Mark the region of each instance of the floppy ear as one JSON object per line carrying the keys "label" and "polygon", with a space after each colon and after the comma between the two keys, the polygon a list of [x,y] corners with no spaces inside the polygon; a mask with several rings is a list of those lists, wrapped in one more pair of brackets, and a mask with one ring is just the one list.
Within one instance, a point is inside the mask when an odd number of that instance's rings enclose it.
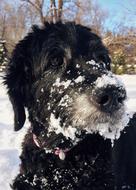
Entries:
{"label": "floppy ear", "polygon": [[18,93],[18,95],[12,94],[12,95],[9,93],[11,103],[12,103],[14,114],[14,130],[16,131],[20,130],[23,126],[25,122],[26,117],[25,112],[24,106],[22,100],[21,95],[20,98]]}
{"label": "floppy ear", "polygon": [[[19,42],[19,44],[17,44],[14,50],[10,61],[8,65],[6,73],[4,78],[4,82],[7,87],[8,91],[9,98],[12,104],[14,113],[14,127],[15,131],[16,131],[20,130],[23,126],[25,122],[26,117],[25,114],[25,108],[23,107],[27,107],[28,97],[30,96],[29,92],[30,86],[29,86],[31,78],[30,67],[31,67],[30,64],[29,59],[30,61],[30,53],[28,53],[28,47],[30,43],[30,38],[25,38],[25,39]],[[29,58],[28,56],[29,54]]]}

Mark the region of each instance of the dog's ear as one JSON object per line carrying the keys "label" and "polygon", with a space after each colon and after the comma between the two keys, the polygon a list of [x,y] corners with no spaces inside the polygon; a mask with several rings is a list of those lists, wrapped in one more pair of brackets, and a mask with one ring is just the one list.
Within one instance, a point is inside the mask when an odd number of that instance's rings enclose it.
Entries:
{"label": "dog's ear", "polygon": [[22,100],[21,95],[20,97],[18,93],[17,95],[14,91],[12,95],[9,93],[11,103],[12,103],[14,114],[14,130],[16,131],[20,130],[23,126],[25,122],[26,117],[25,112],[24,106]]}
{"label": "dog's ear", "polygon": [[12,104],[14,113],[14,127],[15,131],[16,131],[20,130],[23,126],[25,122],[26,117],[25,114],[25,107],[27,107],[28,97],[30,97],[30,93],[29,92],[30,86],[29,86],[31,78],[31,74],[30,72],[31,68],[30,59],[31,61],[30,55],[30,51],[28,54],[28,48],[30,44],[30,37],[28,37],[18,43],[15,48],[12,54],[11,60],[9,62],[6,73],[4,78],[4,82],[7,87],[8,91],[9,98]]}

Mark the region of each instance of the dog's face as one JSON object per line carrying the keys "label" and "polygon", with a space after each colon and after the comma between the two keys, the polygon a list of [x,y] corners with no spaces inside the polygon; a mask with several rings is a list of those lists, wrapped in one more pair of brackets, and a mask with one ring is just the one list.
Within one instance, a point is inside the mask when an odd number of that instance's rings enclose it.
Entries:
{"label": "dog's face", "polygon": [[[82,130],[86,130],[90,132],[100,132],[102,135],[116,129],[119,125],[124,113],[124,101],[126,97],[126,92],[123,85],[110,71],[110,59],[107,50],[102,43],[100,38],[95,34],[91,32],[88,28],[70,23],[64,24],[58,23],[54,24],[46,25],[44,29],[36,29],[17,46],[13,56],[12,67],[10,67],[9,72],[7,76],[10,76],[14,62],[18,59],[23,59],[22,64],[18,70],[19,74],[16,82],[18,86],[17,92],[20,96],[21,100],[16,100],[13,93],[9,91],[14,109],[15,113],[16,129],[22,128],[25,118],[20,116],[25,114],[20,108],[24,106],[28,107],[30,122],[35,123],[34,127],[34,131],[39,131],[43,137],[45,133],[48,136],[53,133],[60,134],[60,133],[69,138],[75,138],[75,132]],[[23,56],[20,51],[18,56],[18,48],[23,49]],[[40,126],[42,130],[40,131]]]}

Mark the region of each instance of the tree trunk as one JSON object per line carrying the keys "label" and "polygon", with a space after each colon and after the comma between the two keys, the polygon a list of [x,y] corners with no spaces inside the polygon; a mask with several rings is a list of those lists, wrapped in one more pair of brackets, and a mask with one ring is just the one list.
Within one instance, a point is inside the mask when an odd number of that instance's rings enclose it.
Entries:
{"label": "tree trunk", "polygon": [[50,5],[51,9],[51,18],[52,20],[50,21],[55,22],[56,22],[58,17],[57,15],[57,11],[56,4],[55,0],[50,0],[50,3],[51,7]]}
{"label": "tree trunk", "polygon": [[63,9],[63,0],[58,0],[58,21],[61,21]]}

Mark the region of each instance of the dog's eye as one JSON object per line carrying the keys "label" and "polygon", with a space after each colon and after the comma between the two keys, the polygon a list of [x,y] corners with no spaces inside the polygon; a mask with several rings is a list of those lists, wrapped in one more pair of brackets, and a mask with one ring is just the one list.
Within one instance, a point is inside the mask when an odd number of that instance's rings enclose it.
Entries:
{"label": "dog's eye", "polygon": [[55,47],[55,48],[52,49],[49,54],[48,65],[50,68],[57,69],[61,68],[61,67],[63,64],[65,60],[64,51],[60,48]]}
{"label": "dog's eye", "polygon": [[64,58],[62,57],[57,57],[50,59],[49,63],[51,68],[57,69],[58,68],[62,66],[64,61]]}

